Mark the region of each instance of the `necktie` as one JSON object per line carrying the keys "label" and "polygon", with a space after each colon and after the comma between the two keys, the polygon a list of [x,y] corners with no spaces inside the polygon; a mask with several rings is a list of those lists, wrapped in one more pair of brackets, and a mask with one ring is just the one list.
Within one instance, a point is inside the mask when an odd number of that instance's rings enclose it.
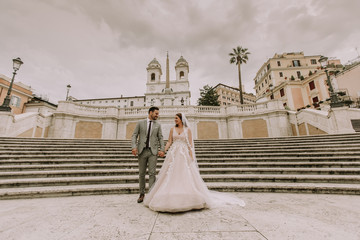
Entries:
{"label": "necktie", "polygon": [[149,143],[150,133],[152,121],[150,121],[148,130],[147,135],[146,144],[146,148],[149,148]]}

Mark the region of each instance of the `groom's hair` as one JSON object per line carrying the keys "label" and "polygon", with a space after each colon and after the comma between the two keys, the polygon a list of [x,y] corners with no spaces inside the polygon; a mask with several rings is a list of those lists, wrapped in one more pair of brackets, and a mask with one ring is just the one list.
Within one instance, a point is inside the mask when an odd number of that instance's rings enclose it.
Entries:
{"label": "groom's hair", "polygon": [[153,112],[156,110],[159,110],[159,108],[154,106],[150,108],[149,107],[148,113]]}

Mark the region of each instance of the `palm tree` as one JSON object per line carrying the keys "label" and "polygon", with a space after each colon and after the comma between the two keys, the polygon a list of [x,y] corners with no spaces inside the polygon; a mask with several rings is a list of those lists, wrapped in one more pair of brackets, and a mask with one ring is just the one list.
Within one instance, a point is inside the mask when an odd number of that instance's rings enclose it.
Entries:
{"label": "palm tree", "polygon": [[233,52],[228,54],[231,56],[230,60],[230,64],[236,63],[236,65],[238,65],[239,86],[240,94],[240,101],[242,105],[243,103],[243,94],[241,78],[241,71],[240,66],[242,63],[246,63],[248,59],[248,56],[250,53],[247,48],[242,48],[241,46],[237,46],[237,48],[233,48]]}

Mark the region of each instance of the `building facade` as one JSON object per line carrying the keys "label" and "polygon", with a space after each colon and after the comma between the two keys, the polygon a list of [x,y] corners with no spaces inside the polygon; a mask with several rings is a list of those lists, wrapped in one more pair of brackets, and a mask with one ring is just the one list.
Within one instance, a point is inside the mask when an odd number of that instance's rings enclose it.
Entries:
{"label": "building facade", "polygon": [[[230,106],[234,105],[238,106],[241,105],[240,100],[240,92],[239,88],[231,87],[221,83],[218,83],[214,88],[219,96],[218,101],[219,101],[221,106]],[[254,104],[256,101],[256,97],[255,95],[251,93],[247,93],[243,92],[243,96],[244,104]]]}
{"label": "building facade", "polygon": [[332,81],[334,89],[337,92],[342,92],[346,93],[346,95],[350,96],[351,100],[355,102],[359,102],[360,100],[360,58],[358,58],[350,64],[345,66],[343,70],[331,76]]}
{"label": "building facade", "polygon": [[[25,112],[26,105],[25,104],[33,98],[33,93],[31,87],[24,84],[20,82],[14,82],[12,88],[10,106],[12,110],[10,111],[14,114],[20,114]],[[6,96],[10,85],[11,79],[5,76],[0,74],[0,105],[2,105],[4,100]]]}
{"label": "building facade", "polygon": [[[291,110],[298,110],[305,107],[318,108],[319,104],[329,99],[330,95],[329,93],[326,74],[319,62],[321,55],[309,56],[304,56],[304,52],[276,54],[265,63],[264,63],[258,72],[254,80],[255,82],[256,97],[258,102],[275,99],[283,102],[283,106]],[[336,60],[328,60],[328,73],[332,74],[342,67],[340,61],[335,59]]]}
{"label": "building facade", "polygon": [[121,96],[117,98],[108,98],[88,99],[80,99],[82,100],[75,99],[71,97],[72,101],[78,103],[87,105],[98,106],[113,106],[121,108],[134,107],[141,107],[146,106],[145,103],[145,98],[144,96],[140,96],[126,97]]}
{"label": "building facade", "polygon": [[295,52],[291,53],[276,54],[261,66],[256,75],[254,79],[255,86],[254,88],[256,92],[256,98],[258,99],[262,98],[271,87],[275,87],[284,82],[290,80],[301,80],[308,76],[309,76],[321,67],[320,63],[318,61],[321,55],[305,56],[303,52]]}

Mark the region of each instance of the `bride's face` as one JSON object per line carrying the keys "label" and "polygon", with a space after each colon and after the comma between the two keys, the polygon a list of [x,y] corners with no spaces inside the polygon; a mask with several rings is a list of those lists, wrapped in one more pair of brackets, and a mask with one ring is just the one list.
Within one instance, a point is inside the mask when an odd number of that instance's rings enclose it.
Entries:
{"label": "bride's face", "polygon": [[175,124],[177,124],[177,125],[181,123],[181,120],[180,119],[176,114],[175,119]]}

